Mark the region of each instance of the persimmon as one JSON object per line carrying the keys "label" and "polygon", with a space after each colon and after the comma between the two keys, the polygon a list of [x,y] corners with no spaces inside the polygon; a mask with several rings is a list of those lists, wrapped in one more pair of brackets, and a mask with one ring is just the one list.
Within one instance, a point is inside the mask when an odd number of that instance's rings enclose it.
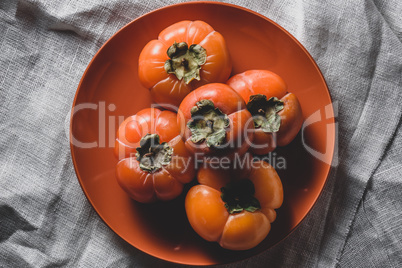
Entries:
{"label": "persimmon", "polygon": [[226,157],[233,158],[236,154],[243,155],[249,148],[253,138],[253,131],[254,127],[250,112],[246,109],[246,105],[240,95],[227,85],[222,83],[211,83],[198,88],[187,95],[179,106],[178,115],[178,124],[181,130],[182,137],[188,150],[201,156],[207,156]]}
{"label": "persimmon", "polygon": [[195,169],[193,156],[185,147],[180,135],[176,113],[169,111],[164,111],[154,108],[148,108],[138,112],[137,114],[126,119],[119,127],[115,144],[115,154],[119,161],[116,167],[116,175],[118,183],[127,194],[135,200],[144,203],[150,203],[159,200],[165,201],[174,199],[182,193],[184,184],[189,183],[195,176]]}
{"label": "persimmon", "polygon": [[255,129],[254,136],[254,142],[250,149],[254,154],[266,154],[273,150],[278,146],[286,146],[295,138],[301,128],[303,121],[303,117],[300,104],[295,94],[287,91],[287,86],[285,82],[280,76],[273,72],[266,70],[251,70],[235,75],[228,80],[227,84],[240,94],[247,104],[247,108],[253,116]]}
{"label": "persimmon", "polygon": [[197,179],[200,184],[192,187],[186,195],[185,203],[185,207],[188,219],[192,227],[200,236],[208,241],[213,241],[217,242],[224,248],[232,250],[246,250],[256,246],[265,239],[271,229],[271,224],[276,218],[276,209],[280,207],[283,201],[283,189],[281,181],[273,167],[266,162],[262,161],[250,161],[245,169],[214,169],[208,166],[204,166],[198,171]]}
{"label": "persimmon", "polygon": [[222,35],[216,31],[208,24],[202,21],[186,21],[178,22],[161,31],[157,39],[152,40],[146,44],[140,54],[138,71],[139,79],[143,86],[149,89],[155,102],[168,109],[172,109],[177,108],[186,95],[194,89],[207,83],[218,82],[224,83],[229,78],[232,68],[231,58],[224,39]]}

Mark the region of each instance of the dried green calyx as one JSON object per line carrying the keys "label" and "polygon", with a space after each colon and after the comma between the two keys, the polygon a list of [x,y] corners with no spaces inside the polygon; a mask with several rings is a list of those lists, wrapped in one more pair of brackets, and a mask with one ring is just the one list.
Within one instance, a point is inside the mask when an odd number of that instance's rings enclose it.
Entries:
{"label": "dried green calyx", "polygon": [[166,60],[164,67],[165,71],[170,74],[175,74],[178,80],[184,79],[186,84],[190,83],[193,79],[200,80],[200,70],[202,65],[205,64],[207,56],[206,51],[203,47],[197,44],[192,44],[189,48],[186,42],[176,43],[176,41],[173,45],[168,48],[167,53],[170,59]]}
{"label": "dried green calyx", "polygon": [[254,124],[255,128],[261,128],[265,132],[275,132],[279,131],[280,126],[281,122],[281,118],[278,112],[282,110],[284,107],[283,101],[282,101],[275,97],[271,97],[268,101],[266,96],[261,94],[260,94],[250,96],[249,102],[247,104],[247,108],[253,116]]}
{"label": "dried green calyx", "polygon": [[214,104],[212,101],[205,99],[197,102],[195,106],[191,110],[191,115],[192,119],[187,124],[192,134],[191,139],[192,142],[197,143],[201,142],[205,140],[208,147],[214,146],[217,147],[222,144],[225,140],[227,128],[229,127],[230,122],[228,116],[222,112],[219,108],[215,108]]}
{"label": "dried green calyx", "polygon": [[229,183],[224,187],[220,188],[222,193],[221,196],[226,208],[230,214],[242,212],[244,210],[252,212],[262,208],[257,198],[254,196],[255,190],[254,184],[248,179],[242,179],[244,180],[233,181]]}
{"label": "dried green calyx", "polygon": [[136,157],[140,164],[139,165],[142,170],[152,173],[159,170],[164,166],[170,163],[173,152],[173,148],[170,147],[166,142],[160,143],[160,139],[159,135],[155,134],[147,134],[141,139],[140,143],[140,147],[136,148],[137,152]]}

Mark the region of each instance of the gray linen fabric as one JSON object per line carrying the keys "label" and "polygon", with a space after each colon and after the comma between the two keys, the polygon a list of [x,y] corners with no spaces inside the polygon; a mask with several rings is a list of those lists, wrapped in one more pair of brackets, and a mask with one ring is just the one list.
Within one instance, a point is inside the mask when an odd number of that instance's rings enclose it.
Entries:
{"label": "gray linen fabric", "polygon": [[[175,266],[147,255],[132,247],[112,232],[97,215],[83,194],[74,171],[66,132],[69,122],[68,116],[80,78],[91,59],[103,43],[115,32],[133,19],[154,9],[180,1],[88,0],[55,1],[37,0],[1,0],[0,5],[0,164],[0,267],[138,267]],[[402,109],[402,1],[356,0],[322,1],[318,0],[252,1],[233,0],[228,2],[249,8],[277,22],[297,38],[307,49],[318,64],[326,80],[337,108],[338,136],[338,165],[331,170],[328,184],[314,209],[297,230],[275,247],[257,256],[227,267],[402,267],[402,127],[400,121]]]}

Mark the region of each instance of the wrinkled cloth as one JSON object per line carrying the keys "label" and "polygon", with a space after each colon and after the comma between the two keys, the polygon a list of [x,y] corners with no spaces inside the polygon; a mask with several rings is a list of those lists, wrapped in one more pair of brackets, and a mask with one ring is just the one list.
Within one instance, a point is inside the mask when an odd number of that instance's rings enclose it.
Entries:
{"label": "wrinkled cloth", "polygon": [[[69,114],[77,87],[85,69],[99,48],[117,31],[132,20],[150,11],[180,1],[88,0],[55,1],[35,0],[1,0],[0,5],[0,257],[0,267],[142,267],[175,266],[148,255],[131,246],[109,229],[87,201],[75,174],[69,146]],[[242,6],[257,12],[275,21],[298,39],[316,61],[327,83],[335,108],[337,124],[337,148],[336,159],[323,192],[310,214],[292,234],[273,248],[249,259],[225,266],[235,267],[402,267],[402,129],[401,125],[402,99],[402,2],[398,0],[311,1],[295,0],[267,1],[233,0],[226,2]]]}

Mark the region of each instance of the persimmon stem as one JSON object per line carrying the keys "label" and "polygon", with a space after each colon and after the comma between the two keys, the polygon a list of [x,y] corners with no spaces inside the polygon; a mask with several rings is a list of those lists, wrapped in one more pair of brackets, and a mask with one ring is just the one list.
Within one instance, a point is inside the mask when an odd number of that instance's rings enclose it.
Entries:
{"label": "persimmon stem", "polygon": [[217,147],[223,143],[225,139],[226,135],[226,131],[229,126],[230,122],[228,116],[222,112],[219,108],[215,107],[213,101],[205,99],[197,102],[195,106],[191,110],[191,115],[192,119],[187,124],[192,134],[191,139],[194,143],[202,142],[205,140],[208,147],[214,146]]}
{"label": "persimmon stem", "polygon": [[175,43],[167,49],[167,54],[170,59],[165,61],[164,68],[167,73],[176,75],[177,79],[182,80],[183,78],[186,84],[190,83],[193,79],[200,80],[200,70],[202,65],[205,64],[207,55],[205,49],[201,46],[197,44],[192,44],[189,48],[186,42]]}
{"label": "persimmon stem", "polygon": [[281,122],[281,117],[277,114],[285,107],[282,101],[275,97],[271,97],[269,100],[265,95],[259,94],[251,95],[248,103],[247,104],[247,108],[253,116],[254,124],[255,128],[261,128],[265,132],[275,132],[279,131],[280,126]]}
{"label": "persimmon stem", "polygon": [[225,202],[225,206],[229,213],[232,214],[241,212],[244,210],[251,212],[261,209],[261,206],[258,199],[254,197],[255,189],[254,185],[251,180],[247,179],[244,179],[236,181],[232,181],[225,186],[221,188],[221,199]]}
{"label": "persimmon stem", "polygon": [[173,152],[173,148],[170,147],[166,142],[160,143],[160,139],[159,135],[155,134],[147,134],[141,139],[140,143],[140,147],[136,148],[137,152],[136,157],[140,164],[139,165],[141,169],[150,173],[156,172],[164,166],[170,163]]}

